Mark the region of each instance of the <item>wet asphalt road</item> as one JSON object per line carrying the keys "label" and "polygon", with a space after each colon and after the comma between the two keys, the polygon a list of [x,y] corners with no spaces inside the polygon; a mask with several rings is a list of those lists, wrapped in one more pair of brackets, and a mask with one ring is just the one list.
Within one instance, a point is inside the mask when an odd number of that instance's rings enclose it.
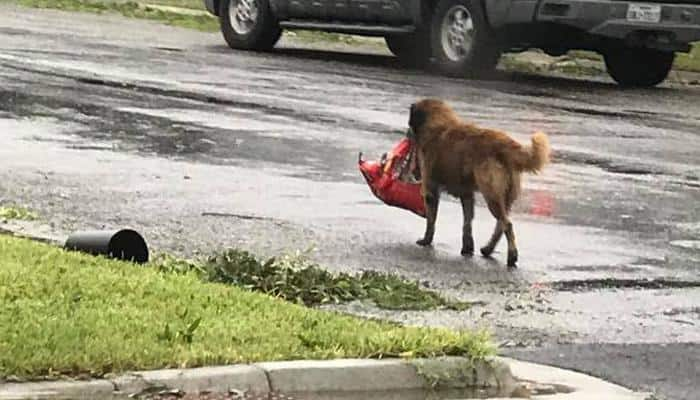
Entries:
{"label": "wet asphalt road", "polygon": [[[231,53],[217,34],[204,34],[120,18],[18,9],[2,5],[0,15],[0,203],[17,202],[41,211],[43,224],[23,227],[61,238],[74,229],[131,226],[143,232],[154,248],[186,255],[207,254],[227,246],[243,246],[265,255],[315,246],[313,257],[333,270],[381,269],[398,272],[459,298],[486,302],[465,312],[390,313],[357,303],[339,307],[361,315],[378,315],[410,323],[492,329],[506,354],[581,370],[638,389],[657,391],[663,397],[681,400],[698,399],[700,324],[700,90],[672,85],[650,90],[622,91],[604,78],[586,81],[501,74],[491,82],[447,79],[399,68],[384,50],[371,46],[346,53],[304,49],[310,46],[287,41],[272,54]],[[459,258],[461,213],[456,201],[441,206],[434,250],[419,249],[413,244],[422,232],[424,222],[404,211],[383,206],[373,198],[356,169],[357,152],[376,158],[400,138],[406,124],[408,104],[425,95],[447,99],[465,118],[506,131],[524,142],[535,129],[549,133],[555,152],[554,163],[541,175],[528,177],[513,219],[521,253],[520,269],[512,272],[504,268],[505,249],[500,247],[495,260]],[[486,242],[494,222],[480,201],[475,220],[475,241]]]}

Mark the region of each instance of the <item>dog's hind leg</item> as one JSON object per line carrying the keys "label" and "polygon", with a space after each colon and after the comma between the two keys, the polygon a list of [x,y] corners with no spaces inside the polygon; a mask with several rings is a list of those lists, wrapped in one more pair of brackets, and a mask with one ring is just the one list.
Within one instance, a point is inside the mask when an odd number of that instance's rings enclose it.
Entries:
{"label": "dog's hind leg", "polygon": [[518,197],[520,192],[520,187],[521,181],[519,173],[515,172],[510,175],[510,181],[506,193],[505,200],[506,202],[504,211],[506,224],[504,228],[503,228],[508,240],[508,267],[515,267],[518,259],[518,252],[515,240],[515,236],[512,224],[509,218],[509,214],[515,201]]}
{"label": "dog's hind leg", "polygon": [[518,252],[515,240],[515,236],[512,223],[511,222],[507,215],[506,215],[502,223],[504,232],[508,241],[508,245],[507,266],[510,267],[515,268],[518,260]]}
{"label": "dog's hind leg", "polygon": [[497,221],[494,230],[490,239],[488,243],[480,249],[481,253],[484,257],[489,257],[493,252],[496,246],[500,240],[503,234],[503,232],[500,221]]}
{"label": "dog's hind leg", "polygon": [[465,256],[469,256],[473,255],[474,249],[474,242],[472,232],[472,221],[474,217],[474,193],[471,192],[460,197],[463,211],[463,221],[462,244],[461,255]]}
{"label": "dog's hind leg", "polygon": [[493,251],[500,238],[504,232],[508,242],[508,250],[507,263],[508,267],[516,267],[518,256],[518,251],[515,241],[515,237],[511,221],[509,219],[505,204],[500,200],[491,199],[487,198],[488,207],[497,220],[497,223],[493,234],[488,244],[481,249],[482,254],[486,256],[490,255]]}
{"label": "dog's hind leg", "polygon": [[496,218],[497,223],[491,238],[487,245],[480,250],[484,256],[489,256],[494,250],[504,232],[508,240],[508,252],[507,265],[510,267],[515,267],[517,261],[518,255],[512,224],[508,216],[508,211],[510,204],[509,194],[511,190],[511,178],[505,167],[497,161],[493,160],[489,160],[475,169],[475,176],[478,187],[482,193],[492,214]]}

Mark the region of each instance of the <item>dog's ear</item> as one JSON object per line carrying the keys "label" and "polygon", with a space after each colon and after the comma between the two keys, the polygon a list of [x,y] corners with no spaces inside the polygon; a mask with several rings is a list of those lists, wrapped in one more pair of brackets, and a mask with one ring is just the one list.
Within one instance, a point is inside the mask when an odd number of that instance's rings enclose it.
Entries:
{"label": "dog's ear", "polygon": [[415,103],[411,105],[410,112],[409,121],[408,123],[410,128],[415,132],[425,123],[427,118],[427,114],[425,111],[418,108]]}

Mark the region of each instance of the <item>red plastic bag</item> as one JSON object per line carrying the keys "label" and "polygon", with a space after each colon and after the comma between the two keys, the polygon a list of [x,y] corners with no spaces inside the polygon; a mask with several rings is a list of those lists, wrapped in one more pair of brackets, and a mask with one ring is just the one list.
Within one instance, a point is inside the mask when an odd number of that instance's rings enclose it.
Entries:
{"label": "red plastic bag", "polygon": [[408,210],[420,216],[425,218],[425,207],[421,193],[420,180],[416,176],[418,171],[417,162],[417,156],[410,139],[404,138],[390,151],[382,156],[381,160],[377,162],[362,160],[362,152],[359,157],[359,168],[374,195],[388,205]]}

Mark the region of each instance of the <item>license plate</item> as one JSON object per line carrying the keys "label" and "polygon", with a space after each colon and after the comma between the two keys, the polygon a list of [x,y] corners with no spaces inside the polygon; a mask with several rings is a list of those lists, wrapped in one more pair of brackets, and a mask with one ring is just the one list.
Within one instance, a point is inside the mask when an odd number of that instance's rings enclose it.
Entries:
{"label": "license plate", "polygon": [[658,23],[661,19],[661,5],[645,4],[637,4],[633,3],[629,5],[627,13],[627,20],[633,22]]}

